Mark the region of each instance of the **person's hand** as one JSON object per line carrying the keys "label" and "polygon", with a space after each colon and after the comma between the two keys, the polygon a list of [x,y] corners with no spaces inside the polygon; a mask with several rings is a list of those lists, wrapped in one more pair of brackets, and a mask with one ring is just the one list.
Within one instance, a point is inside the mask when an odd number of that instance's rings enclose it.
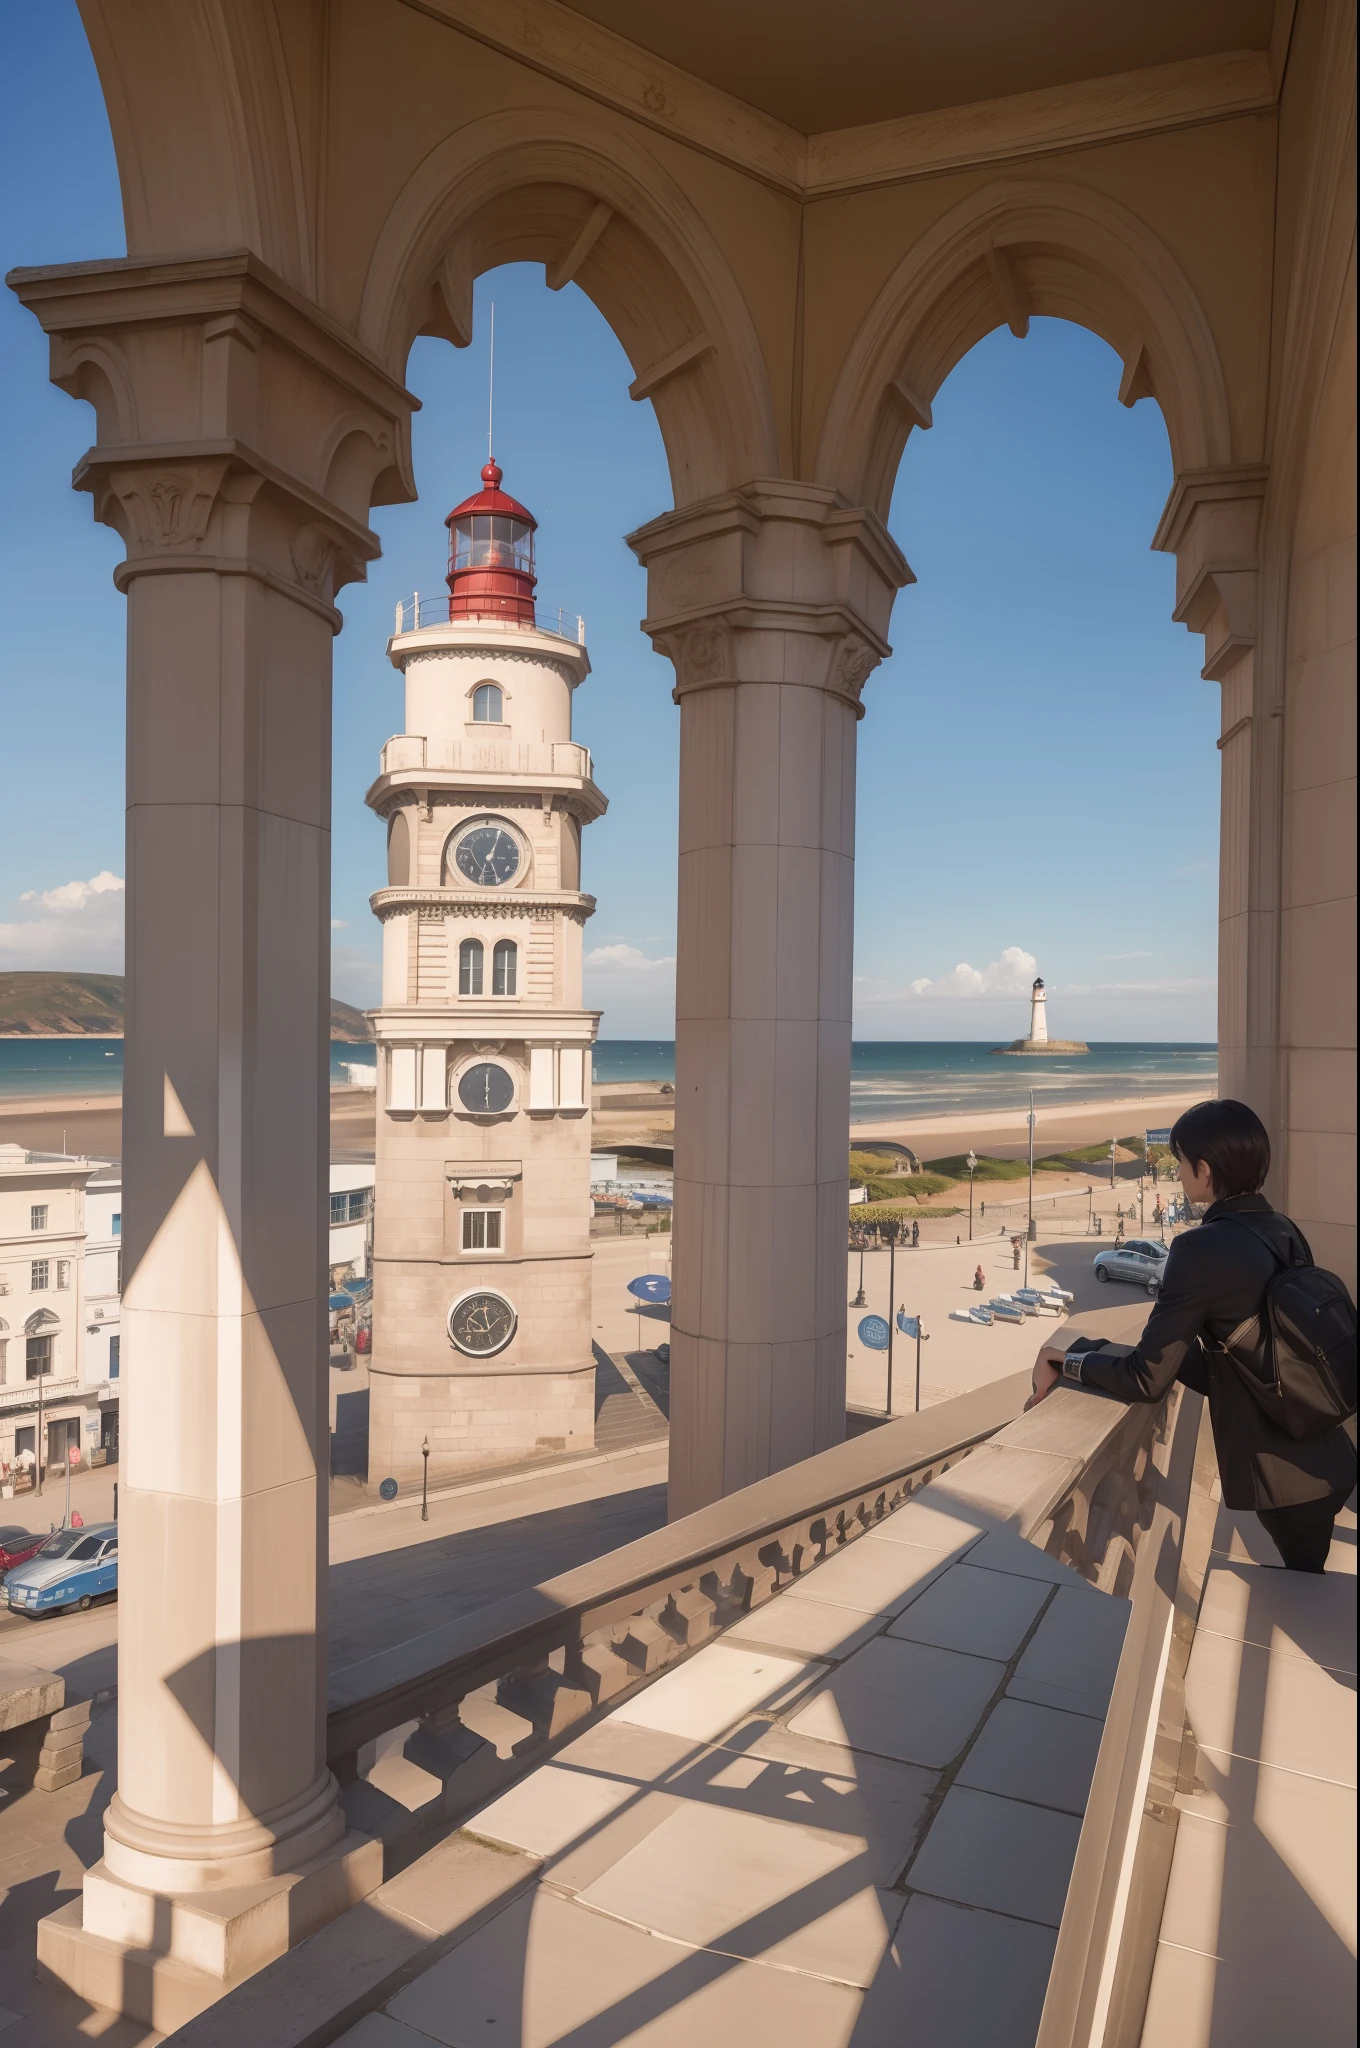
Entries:
{"label": "person's hand", "polygon": [[1046,1343],[1040,1349],[1033,1369],[1031,1397],[1025,1405],[1027,1410],[1037,1405],[1049,1394],[1060,1379],[1065,1350]]}

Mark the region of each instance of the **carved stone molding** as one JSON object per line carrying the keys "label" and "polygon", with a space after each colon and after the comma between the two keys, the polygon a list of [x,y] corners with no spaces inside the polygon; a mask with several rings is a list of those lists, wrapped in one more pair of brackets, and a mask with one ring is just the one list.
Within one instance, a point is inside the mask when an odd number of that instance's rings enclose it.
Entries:
{"label": "carved stone molding", "polygon": [[540,921],[559,915],[582,926],[594,913],[597,903],[592,896],[570,892],[521,891],[506,895],[476,895],[458,890],[391,888],[370,896],[370,908],[381,922],[392,916],[417,914],[419,920],[437,921],[446,917],[461,916],[476,920],[517,919]]}
{"label": "carved stone molding", "polygon": [[1263,465],[1188,473],[1178,476],[1153,539],[1153,549],[1177,556],[1177,591],[1173,618],[1205,637],[1204,679],[1220,682],[1256,644],[1259,630],[1260,525],[1269,472]]}
{"label": "carved stone molding", "polygon": [[716,618],[702,618],[691,623],[654,632],[651,637],[656,651],[671,660],[676,672],[675,696],[696,685],[735,680],[731,630],[726,621]]}

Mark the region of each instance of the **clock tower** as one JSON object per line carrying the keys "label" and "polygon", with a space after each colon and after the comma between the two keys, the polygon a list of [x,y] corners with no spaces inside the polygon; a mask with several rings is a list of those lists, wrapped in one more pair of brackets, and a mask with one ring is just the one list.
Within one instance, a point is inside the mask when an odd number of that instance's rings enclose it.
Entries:
{"label": "clock tower", "polygon": [[595,905],[581,890],[581,829],[605,811],[587,749],[572,740],[572,695],[590,671],[581,621],[536,612],[533,515],[501,489],[502,470],[488,460],[479,491],[450,513],[449,596],[399,605],[388,655],[405,679],[405,731],[388,741],[366,802],[387,822],[388,884],[370,899],[383,937],[382,1005],[373,1015],[378,1051],[373,1337],[370,1371],[369,1484],[419,1482],[426,1440],[432,1481],[533,1457],[590,1449],[594,1433],[590,1221],[590,1059],[599,1016],[582,1008],[583,928]]}

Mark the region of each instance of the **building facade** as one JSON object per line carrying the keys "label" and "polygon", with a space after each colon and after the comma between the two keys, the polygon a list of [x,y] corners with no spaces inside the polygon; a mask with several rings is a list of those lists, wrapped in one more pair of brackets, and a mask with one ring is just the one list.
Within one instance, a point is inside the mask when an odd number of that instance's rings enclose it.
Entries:
{"label": "building facade", "polygon": [[405,731],[388,742],[367,801],[388,823],[388,881],[371,901],[383,928],[383,1003],[374,1015],[379,1067],[369,1485],[418,1479],[427,1442],[431,1478],[593,1446],[594,1392],[590,1290],[590,1058],[599,1018],[582,1007],[583,928],[595,905],[581,890],[581,829],[605,809],[586,749],[572,740],[572,697],[590,669],[580,622],[539,624],[534,608],[533,516],[501,489],[501,470],[489,461],[478,493],[450,513],[449,597],[400,609],[388,656],[405,677]]}
{"label": "building facade", "polygon": [[20,1458],[28,1452],[46,1475],[64,1475],[74,1449],[87,1464],[95,1451],[117,1454],[117,1388],[120,1375],[118,1237],[121,1220],[121,1185],[93,1161],[32,1153],[17,1145],[0,1146],[0,1481],[12,1484]]}

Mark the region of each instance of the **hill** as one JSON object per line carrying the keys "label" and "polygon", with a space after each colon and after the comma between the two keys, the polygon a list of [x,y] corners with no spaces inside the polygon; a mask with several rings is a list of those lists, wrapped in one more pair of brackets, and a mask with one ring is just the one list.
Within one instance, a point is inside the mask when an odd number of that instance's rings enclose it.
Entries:
{"label": "hill", "polygon": [[56,971],[17,971],[0,973],[0,1036],[122,1035],[124,1002],[122,975],[79,974]]}
{"label": "hill", "polygon": [[[16,971],[0,973],[0,1036],[32,1036],[37,1037],[93,1035],[122,1036],[124,1021],[124,978],[118,975],[82,974],[54,971]],[[361,1011],[332,997],[330,1028],[331,1038],[346,1043],[369,1043],[373,1034]]]}

